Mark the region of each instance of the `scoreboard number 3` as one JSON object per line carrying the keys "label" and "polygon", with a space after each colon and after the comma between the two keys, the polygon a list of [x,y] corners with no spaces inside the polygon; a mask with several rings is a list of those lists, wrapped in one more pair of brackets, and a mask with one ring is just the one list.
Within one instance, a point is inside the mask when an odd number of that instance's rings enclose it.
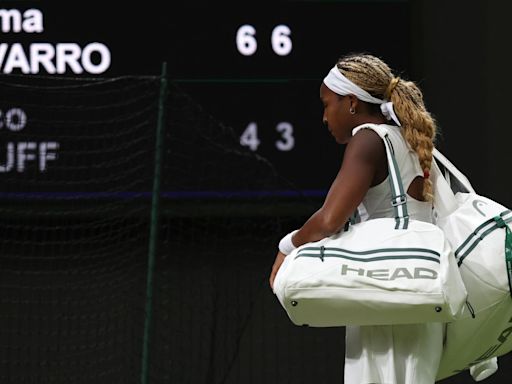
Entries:
{"label": "scoreboard number 3", "polygon": [[[290,151],[294,148],[295,144],[295,140],[293,134],[293,125],[288,122],[279,122],[276,127],[276,131],[280,133],[281,136],[280,139],[275,142],[275,147],[280,151]],[[252,151],[256,151],[261,143],[258,137],[258,127],[256,122],[250,122],[240,137],[240,145],[248,147]]]}
{"label": "scoreboard number 3", "polygon": [[[256,30],[254,26],[246,24],[239,27],[236,34],[236,45],[239,53],[245,56],[252,56],[257,51],[258,43],[256,39]],[[271,45],[274,53],[280,56],[286,56],[291,53],[293,46],[291,38],[291,30],[287,25],[281,24],[274,27],[271,34]]]}
{"label": "scoreboard number 3", "polygon": [[275,144],[276,148],[281,151],[289,151],[293,149],[295,144],[293,133],[293,126],[288,122],[281,122],[276,126],[276,130],[281,134],[280,140],[276,141]]}

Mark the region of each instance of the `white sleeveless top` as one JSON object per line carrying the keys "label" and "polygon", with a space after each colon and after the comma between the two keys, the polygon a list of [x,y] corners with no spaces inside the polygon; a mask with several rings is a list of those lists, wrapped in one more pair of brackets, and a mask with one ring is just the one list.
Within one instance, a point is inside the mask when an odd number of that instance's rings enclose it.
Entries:
{"label": "white sleeveless top", "polygon": [[[372,383],[387,384],[434,384],[442,352],[444,324],[439,323],[375,326],[346,326],[346,343],[344,384],[368,384]],[[406,191],[416,176],[424,176],[416,153],[410,148],[401,134],[399,127],[387,125],[365,124],[354,129],[351,134],[355,135],[360,129],[366,128],[381,132],[386,132],[391,141],[404,186]],[[369,189],[363,201],[369,218],[394,217],[394,211],[391,205],[391,188],[387,177],[382,183]],[[432,204],[428,202],[421,202],[407,195],[407,204],[409,216],[413,219],[432,222]]]}
{"label": "white sleeveless top", "polygon": [[[423,171],[420,165],[417,153],[412,150],[402,135],[400,127],[382,124],[381,125],[371,124],[363,124],[353,129],[352,136],[362,129],[370,129],[387,133],[392,145],[401,176],[405,192],[413,181],[417,176],[423,177]],[[388,177],[381,183],[369,189],[362,202],[369,219],[388,217],[394,217],[394,210],[391,204],[391,189],[389,183],[389,174]],[[409,215],[411,219],[429,222],[433,222],[432,211],[432,203],[417,200],[407,194],[407,206]]]}

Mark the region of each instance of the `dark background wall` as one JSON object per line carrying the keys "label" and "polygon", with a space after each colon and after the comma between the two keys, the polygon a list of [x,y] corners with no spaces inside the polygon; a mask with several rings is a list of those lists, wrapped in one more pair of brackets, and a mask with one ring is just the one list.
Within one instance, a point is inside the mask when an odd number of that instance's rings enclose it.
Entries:
{"label": "dark background wall", "polygon": [[[354,50],[371,50],[421,84],[429,110],[437,117],[441,131],[439,147],[466,173],[478,191],[512,207],[512,197],[508,189],[508,102],[510,50],[508,17],[512,6],[503,1],[346,1],[334,6],[332,1],[251,2],[232,7],[212,1],[175,5],[168,11],[162,3],[125,5],[118,9],[94,2],[57,5],[34,1],[6,1],[1,7],[40,7],[45,13],[45,32],[41,35],[7,33],[1,36],[8,42],[52,41],[105,42],[112,50],[112,68],[100,76],[159,75],[162,61],[168,61],[172,83],[168,100],[162,185],[163,195],[155,275],[154,312],[149,363],[151,383],[326,383],[342,383],[344,329],[307,329],[293,326],[268,287],[267,279],[279,237],[302,224],[322,202],[321,196],[338,168],[342,150],[329,139],[320,122],[319,81],[341,53]],[[155,77],[134,88],[133,78],[112,82],[112,100],[102,101],[107,90],[93,81],[83,83],[93,96],[77,86],[78,82],[33,83],[28,76],[23,88],[16,86],[8,100],[4,90],[1,109],[27,104],[29,123],[22,137],[59,140],[63,148],[76,141],[81,152],[63,152],[46,174],[30,173],[26,185],[34,201],[3,202],[0,219],[2,275],[0,285],[4,339],[1,348],[2,379],[6,382],[77,383],[139,383],[144,309],[149,205],[152,171],[153,140],[159,82]],[[239,147],[239,135],[251,120],[256,118],[262,130],[286,118],[293,122],[304,145],[298,153],[250,152]],[[142,95],[149,104],[144,123],[133,137],[122,137],[127,125],[109,117],[110,125],[97,125],[97,138],[90,130],[91,117],[106,104],[108,112]],[[279,22],[292,23],[298,57],[278,58],[270,51],[268,40],[271,29]],[[253,59],[240,57],[234,48],[234,33],[239,23],[252,23],[258,28],[262,54]],[[510,354],[501,360],[500,371],[486,382],[497,384],[510,382]],[[97,157],[99,150],[104,164],[106,184],[90,182],[99,175],[83,154]],[[297,160],[303,162],[318,179],[288,180]],[[20,174],[3,175],[3,192],[20,193]],[[110,157],[116,150],[134,145],[142,157],[130,160],[123,150],[119,158]],[[105,189],[122,200],[96,202],[92,197]],[[69,179],[70,174],[89,198],[86,207]],[[442,383],[453,384],[471,381],[466,372]],[[142,104],[135,100],[124,113],[137,115]],[[113,183],[108,173],[123,175],[126,184]],[[65,192],[66,201],[51,199],[54,192]],[[113,137],[102,142],[103,129]],[[81,133],[78,141],[70,127]],[[116,214],[105,215],[105,206]],[[32,120],[43,126],[38,132]],[[314,13],[308,6],[317,2]]]}
{"label": "dark background wall", "polygon": [[445,152],[469,177],[477,191],[510,205],[512,200],[508,175],[508,145],[512,138],[509,120],[508,94],[512,80],[509,63],[512,57],[512,50],[510,45],[511,29],[509,17],[512,7],[507,1],[483,1],[467,2],[457,1],[412,1],[411,25],[412,29],[411,39],[413,76],[422,86],[428,107],[436,117],[441,129],[440,146]]}

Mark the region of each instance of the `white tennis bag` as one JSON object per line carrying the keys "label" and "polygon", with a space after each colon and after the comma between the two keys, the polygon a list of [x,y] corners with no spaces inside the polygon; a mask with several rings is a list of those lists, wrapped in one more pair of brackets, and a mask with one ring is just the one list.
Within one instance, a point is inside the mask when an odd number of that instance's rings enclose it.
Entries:
{"label": "white tennis bag", "polygon": [[377,131],[384,141],[386,147],[395,218],[373,219],[350,226],[348,230],[317,242],[309,243],[297,248],[286,257],[277,274],[274,283],[274,292],[294,324],[320,327],[356,325],[396,324],[451,321],[460,314],[466,299],[466,291],[458,270],[453,253],[442,231],[434,224],[408,219],[406,197],[390,141],[384,131]]}
{"label": "white tennis bag", "polygon": [[[466,193],[457,192],[455,196],[437,166],[432,167],[435,186],[435,207],[439,217],[437,223],[443,230],[454,251],[460,271],[468,293],[468,306],[465,307],[461,318],[447,325],[445,346],[438,375],[438,380],[450,376],[496,356],[502,355],[512,350],[512,302],[510,285],[512,277],[512,235],[507,224],[512,221],[512,212],[505,207],[489,199],[475,193],[468,180],[440,153],[435,152],[435,156],[451,175],[470,192]],[[494,372],[489,372],[477,380],[482,379]]]}

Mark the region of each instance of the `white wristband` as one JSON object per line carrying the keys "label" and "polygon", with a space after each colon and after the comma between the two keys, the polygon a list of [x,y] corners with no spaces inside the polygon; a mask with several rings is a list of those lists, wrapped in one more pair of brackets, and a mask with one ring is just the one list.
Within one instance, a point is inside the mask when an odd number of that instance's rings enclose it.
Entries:
{"label": "white wristband", "polygon": [[286,255],[290,254],[296,247],[294,245],[292,241],[292,236],[299,230],[294,230],[283,237],[280,241],[278,247],[280,252]]}

